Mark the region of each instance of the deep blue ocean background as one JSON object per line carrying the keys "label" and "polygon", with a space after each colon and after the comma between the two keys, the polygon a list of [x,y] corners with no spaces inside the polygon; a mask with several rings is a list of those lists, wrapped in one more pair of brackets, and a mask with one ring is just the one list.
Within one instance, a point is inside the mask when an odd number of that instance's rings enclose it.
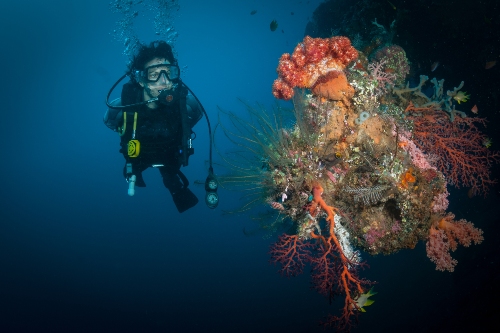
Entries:
{"label": "deep blue ocean background", "polygon": [[[121,16],[110,11],[108,0],[20,0],[0,2],[1,115],[0,210],[0,332],[322,332],[317,323],[329,313],[335,313],[344,304],[341,298],[332,303],[311,289],[308,271],[293,279],[282,278],[269,260],[269,246],[276,240],[245,236],[243,229],[252,229],[256,224],[247,216],[224,215],[223,211],[238,206],[240,194],[220,189],[220,206],[212,211],[203,204],[204,188],[192,185],[191,189],[201,201],[196,207],[182,214],[177,212],[157,170],[149,169],[143,174],[148,187],[138,189],[134,197],[127,196],[127,185],[122,176],[123,158],[119,152],[119,136],[103,125],[104,98],[112,84],[124,73],[127,59],[123,54],[123,46],[110,35]],[[241,114],[246,110],[238,98],[272,108],[275,101],[270,91],[279,57],[303,39],[305,27],[320,0],[268,0],[230,1],[181,0],[174,25],[179,35],[174,47],[181,67],[187,66],[182,78],[202,102],[215,127],[219,107]],[[364,257],[371,267],[362,274],[369,279],[377,281],[375,303],[362,314],[356,332],[463,332],[485,331],[497,313],[498,280],[499,195],[496,187],[488,197],[467,198],[467,189],[451,190],[451,209],[460,218],[466,218],[485,231],[483,244],[460,249],[452,255],[460,261],[454,273],[440,273],[426,256],[424,244],[391,256]],[[192,182],[205,179],[208,148],[206,123],[204,119],[196,127],[195,154],[183,171]],[[135,27],[141,41],[155,40],[151,12],[145,11]],[[221,151],[230,150],[232,146],[220,136],[217,143]],[[481,114],[498,120],[499,109],[490,109]],[[498,87],[499,64],[491,70],[493,83]],[[495,150],[499,148],[494,129],[499,123],[490,123]],[[268,25],[275,18],[280,26],[272,33]],[[474,86],[474,78],[464,78],[467,87]]]}

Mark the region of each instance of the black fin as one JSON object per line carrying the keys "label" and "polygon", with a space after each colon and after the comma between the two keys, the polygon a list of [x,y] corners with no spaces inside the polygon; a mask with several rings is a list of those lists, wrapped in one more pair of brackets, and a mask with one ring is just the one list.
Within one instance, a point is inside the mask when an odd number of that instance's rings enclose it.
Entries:
{"label": "black fin", "polygon": [[175,193],[171,192],[174,203],[179,213],[182,213],[187,210],[195,206],[199,201],[198,199],[192,191],[188,188],[184,188],[177,190]]}

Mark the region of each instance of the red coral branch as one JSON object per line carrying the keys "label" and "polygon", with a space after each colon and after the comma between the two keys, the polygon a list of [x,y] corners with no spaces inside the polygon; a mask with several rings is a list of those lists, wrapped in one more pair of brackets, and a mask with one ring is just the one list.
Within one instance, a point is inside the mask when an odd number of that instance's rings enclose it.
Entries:
{"label": "red coral branch", "polygon": [[335,226],[334,213],[334,208],[326,204],[322,197],[323,189],[318,183],[313,186],[313,203],[322,208],[327,215],[326,220],[330,229],[326,236],[319,236],[312,233],[311,236],[315,238],[321,239],[324,246],[324,251],[321,256],[312,260],[313,270],[313,284],[318,291],[324,295],[332,296],[334,284],[336,287],[336,293],[344,294],[345,298],[343,310],[341,316],[329,316],[323,324],[326,327],[335,327],[340,331],[345,331],[350,329],[353,324],[352,320],[359,314],[359,308],[356,302],[357,297],[364,292],[363,285],[369,284],[369,281],[363,280],[358,277],[355,269],[356,264],[347,258],[343,252],[342,248],[334,231]]}
{"label": "red coral branch", "polygon": [[322,210],[327,216],[326,220],[328,228],[324,234],[318,235],[311,231],[310,237],[314,240],[319,241],[316,245],[316,251],[311,251],[312,244],[310,240],[301,240],[298,235],[291,235],[283,234],[271,248],[271,262],[281,264],[280,273],[286,276],[295,276],[301,273],[306,264],[310,263],[312,267],[311,277],[313,286],[319,293],[332,299],[335,294],[344,295],[344,306],[341,315],[337,316],[329,315],[322,324],[326,327],[334,327],[340,331],[348,331],[353,325],[353,319],[357,318],[360,309],[356,302],[358,296],[364,292],[363,286],[371,284],[371,282],[358,277],[356,269],[364,265],[360,263],[354,262],[347,258],[334,231],[335,225],[335,208],[327,205],[322,197],[323,189],[321,185],[317,183],[312,188],[313,199],[308,209],[310,215],[316,217]]}
{"label": "red coral branch", "polygon": [[323,295],[331,298],[333,295],[335,285],[335,281],[338,280],[340,275],[338,261],[336,257],[336,253],[338,250],[334,248],[330,238],[327,239],[328,243],[326,247],[322,246],[318,247],[321,255],[311,259],[312,269],[311,277],[312,279],[313,288]]}
{"label": "red coral branch", "polygon": [[485,125],[486,119],[481,118],[455,117],[451,122],[448,114],[440,109],[436,109],[432,107],[416,107],[411,103],[405,110],[409,117],[414,123],[414,141],[417,147],[428,154],[433,154],[440,157],[435,164],[438,169],[444,174],[449,183],[459,187],[460,185],[471,188],[474,195],[480,192],[487,193],[488,187],[497,181],[490,179],[490,168],[493,163],[500,160],[500,153],[490,151],[483,143],[486,137],[479,129],[478,125]]}
{"label": "red coral branch", "polygon": [[275,244],[271,246],[270,252],[271,256],[271,262],[281,264],[282,266],[280,273],[288,277],[298,275],[302,273],[304,268],[308,261],[310,261],[311,253],[310,249],[311,245],[298,238],[298,235],[292,235],[282,234]]}

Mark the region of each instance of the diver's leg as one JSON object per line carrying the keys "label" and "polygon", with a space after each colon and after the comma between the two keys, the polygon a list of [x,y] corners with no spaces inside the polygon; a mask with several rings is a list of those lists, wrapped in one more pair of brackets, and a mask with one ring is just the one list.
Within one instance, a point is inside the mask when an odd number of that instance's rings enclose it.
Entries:
{"label": "diver's leg", "polygon": [[182,182],[178,174],[179,170],[176,168],[166,166],[158,168],[162,176],[164,185],[168,189],[172,196],[175,205],[179,212],[181,213],[189,209],[197,204],[198,200],[196,196],[188,189],[187,184]]}

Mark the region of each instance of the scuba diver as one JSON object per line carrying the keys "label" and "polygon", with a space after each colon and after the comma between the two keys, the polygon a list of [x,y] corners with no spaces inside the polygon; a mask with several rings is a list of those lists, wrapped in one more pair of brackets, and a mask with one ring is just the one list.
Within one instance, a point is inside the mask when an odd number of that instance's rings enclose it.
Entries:
{"label": "scuba diver", "polygon": [[[103,118],[105,125],[120,135],[120,150],[126,161],[123,173],[129,185],[128,195],[133,196],[135,192],[135,186],[142,187],[146,186],[141,172],[152,166],[159,169],[164,185],[170,192],[177,210],[181,213],[198,204],[198,199],[188,187],[190,182],[180,170],[181,166],[188,166],[188,157],[195,152],[191,142],[197,137],[192,129],[204,114],[209,127],[210,143],[210,163],[209,174],[205,183],[207,205],[212,209],[218,205],[217,185],[212,166],[212,148],[210,123],[203,107],[195,95],[180,79],[180,70],[170,45],[163,41],[156,41],[147,45],[141,44],[128,66],[128,71],[113,85],[106,98],[108,109]],[[121,97],[109,102],[109,97],[114,89],[127,75],[131,80],[124,84],[121,93]]]}

